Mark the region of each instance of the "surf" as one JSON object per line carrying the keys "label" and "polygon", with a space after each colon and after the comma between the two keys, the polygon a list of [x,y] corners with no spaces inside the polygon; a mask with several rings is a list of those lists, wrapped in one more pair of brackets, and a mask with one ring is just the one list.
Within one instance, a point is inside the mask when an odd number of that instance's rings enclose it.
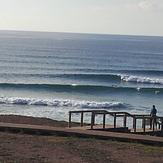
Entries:
{"label": "surf", "polygon": [[65,99],[43,99],[31,98],[15,97],[11,97],[1,96],[0,99],[0,104],[8,104],[25,105],[31,105],[46,106],[63,107],[71,107],[84,108],[88,109],[93,108],[97,109],[102,108],[108,108],[123,107],[124,105],[123,103],[119,102],[105,102],[87,101],[80,101]]}

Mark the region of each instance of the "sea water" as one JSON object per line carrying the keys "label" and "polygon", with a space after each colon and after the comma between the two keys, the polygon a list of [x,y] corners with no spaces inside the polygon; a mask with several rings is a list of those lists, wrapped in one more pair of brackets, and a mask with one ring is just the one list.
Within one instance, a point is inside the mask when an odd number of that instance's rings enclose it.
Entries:
{"label": "sea water", "polygon": [[[149,114],[153,103],[158,111],[158,116],[163,116],[163,37],[145,36],[108,35],[94,34],[84,34],[62,33],[6,31],[0,31],[0,114],[10,114],[40,117],[45,117],[57,120],[63,120],[68,121],[68,111],[79,110],[104,109],[108,111],[124,111],[133,114]],[[96,116],[96,123],[101,123],[101,117]],[[90,117],[86,113],[84,121],[90,121]],[[78,114],[73,117],[75,121],[79,121],[79,116]]]}

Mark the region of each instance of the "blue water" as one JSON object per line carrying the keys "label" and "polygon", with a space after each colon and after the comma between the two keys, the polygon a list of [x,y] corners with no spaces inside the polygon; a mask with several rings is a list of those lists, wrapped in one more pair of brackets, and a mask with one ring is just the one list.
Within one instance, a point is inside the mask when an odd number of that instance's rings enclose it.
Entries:
{"label": "blue water", "polygon": [[156,105],[159,116],[163,116],[162,102],[163,98],[163,37],[143,36],[110,35],[90,34],[53,33],[43,32],[29,32],[7,31],[0,31],[0,77],[0,114],[14,114],[39,117],[45,117],[60,120],[68,120],[68,112],[71,110],[105,109],[109,111],[125,111],[136,114],[149,114],[152,104]]}

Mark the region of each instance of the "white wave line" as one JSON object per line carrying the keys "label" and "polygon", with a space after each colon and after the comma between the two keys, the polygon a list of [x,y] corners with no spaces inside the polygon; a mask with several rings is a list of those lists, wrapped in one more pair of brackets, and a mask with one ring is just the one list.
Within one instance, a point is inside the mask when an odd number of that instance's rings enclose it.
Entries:
{"label": "white wave line", "polygon": [[145,83],[154,84],[163,84],[163,79],[155,78],[143,77],[135,76],[123,75],[119,75],[121,76],[121,80],[123,81],[130,82]]}
{"label": "white wave line", "polygon": [[31,105],[40,105],[62,107],[71,107],[88,108],[113,108],[119,106],[124,104],[120,102],[105,102],[83,101],[76,101],[66,100],[58,99],[60,100],[54,99],[35,99],[15,97],[5,97],[1,96],[0,99],[0,103],[13,104]]}

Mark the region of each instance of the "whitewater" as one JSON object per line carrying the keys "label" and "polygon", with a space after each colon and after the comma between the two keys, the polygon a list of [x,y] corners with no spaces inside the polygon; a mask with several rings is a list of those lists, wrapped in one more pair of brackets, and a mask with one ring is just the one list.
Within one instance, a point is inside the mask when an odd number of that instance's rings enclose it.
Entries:
{"label": "whitewater", "polygon": [[[53,33],[41,32],[0,31],[0,63],[1,67],[0,72],[0,114],[12,114],[39,117],[45,117],[57,120],[63,120],[68,121],[68,112],[75,110],[104,109],[108,111],[124,111],[133,114],[149,114],[152,104],[156,105],[159,116],[163,116],[162,100],[163,96],[163,37],[145,36],[106,35],[94,34]],[[80,118],[78,114],[72,119],[78,122]],[[87,123],[89,120],[89,114],[84,119]],[[101,123],[100,115],[97,119],[97,123]]]}

